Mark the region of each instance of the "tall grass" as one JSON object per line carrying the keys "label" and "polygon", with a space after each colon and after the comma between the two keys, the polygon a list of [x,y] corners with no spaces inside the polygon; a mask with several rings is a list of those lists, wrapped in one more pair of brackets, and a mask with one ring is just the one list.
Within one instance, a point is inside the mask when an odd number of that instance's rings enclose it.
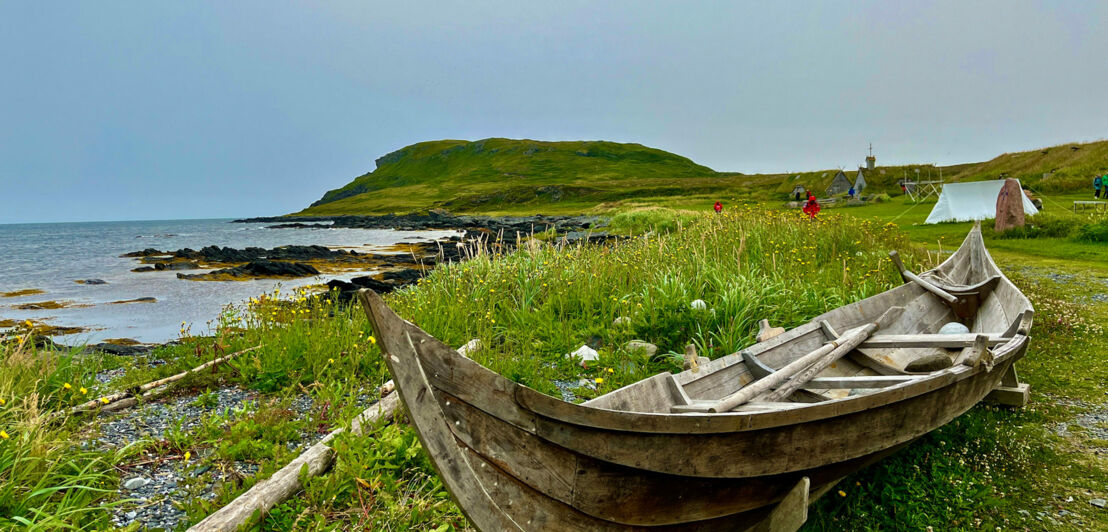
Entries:
{"label": "tall grass", "polygon": [[[673,356],[692,342],[703,356],[719,357],[750,343],[758,318],[791,328],[829,309],[880,292],[899,282],[885,251],[910,247],[896,227],[831,215],[812,222],[794,212],[735,209],[720,215],[653,211],[626,217],[627,229],[653,226],[651,236],[637,236],[610,248],[535,242],[505,256],[476,247],[469,261],[440,266],[416,286],[390,295],[388,301],[400,314],[453,346],[479,337],[486,347],[472,355],[478,362],[516,381],[557,397],[567,388],[581,401],[661,371],[680,370]],[[295,455],[281,450],[291,430],[327,431],[345,422],[375,397],[375,387],[389,378],[361,309],[333,303],[299,292],[266,294],[239,308],[229,307],[213,326],[210,337],[192,337],[188,326],[182,328],[183,343],[153,354],[167,363],[152,368],[141,359],[127,361],[128,374],[113,385],[118,389],[164,376],[232,351],[262,345],[214,373],[199,375],[180,383],[182,389],[234,383],[257,390],[278,403],[296,394],[310,393],[316,406],[307,420],[293,422],[275,415],[214,416],[196,430],[174,432],[168,445],[145,445],[146,452],[180,453],[189,449],[196,458],[186,467],[224,467],[245,456],[268,475]],[[85,450],[72,443],[78,420],[46,425],[35,418],[72,404],[82,387],[92,388],[96,367],[70,353],[43,353],[5,346],[0,392],[10,405],[0,410],[0,428],[7,427],[11,438],[0,442],[0,455],[16,474],[0,471],[0,523],[57,521],[79,527],[103,527],[109,514],[100,503],[118,500],[118,481],[108,464],[122,457]],[[314,528],[337,522],[386,529],[465,527],[464,519],[447,496],[409,427],[379,428],[377,438],[340,437],[336,443],[339,474],[309,480],[304,496],[283,504],[263,520],[263,528],[275,530]],[[194,522],[254,484],[254,478],[222,485],[214,501],[194,500],[186,510]],[[601,353],[599,362],[585,369],[566,355],[584,344],[592,345]],[[622,348],[631,338],[654,342],[662,355],[651,358]],[[230,439],[258,439],[246,450]],[[697,298],[707,303],[703,309],[690,305]],[[617,316],[629,319],[627,325],[614,325]],[[27,402],[16,410],[9,409],[15,401]]]}
{"label": "tall grass", "polygon": [[79,437],[65,426],[65,421],[52,414],[86,399],[93,384],[93,369],[77,360],[73,352],[35,349],[25,338],[0,345],[0,528],[5,529],[26,526],[38,529],[107,527],[107,507],[94,504],[115,488],[117,476],[112,466],[129,453],[126,448],[114,453],[104,453],[84,448]]}

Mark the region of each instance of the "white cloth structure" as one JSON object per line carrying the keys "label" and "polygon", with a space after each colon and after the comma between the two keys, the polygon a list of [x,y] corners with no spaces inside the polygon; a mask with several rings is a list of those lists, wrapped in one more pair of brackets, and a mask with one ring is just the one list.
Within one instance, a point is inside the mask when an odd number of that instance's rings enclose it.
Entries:
{"label": "white cloth structure", "polygon": [[[931,224],[949,221],[971,221],[995,218],[997,199],[1000,191],[1004,184],[1004,179],[961,183],[948,183],[944,185],[938,201],[926,220],[926,224]],[[1023,194],[1023,207],[1026,215],[1034,215],[1039,212],[1029,199]]]}

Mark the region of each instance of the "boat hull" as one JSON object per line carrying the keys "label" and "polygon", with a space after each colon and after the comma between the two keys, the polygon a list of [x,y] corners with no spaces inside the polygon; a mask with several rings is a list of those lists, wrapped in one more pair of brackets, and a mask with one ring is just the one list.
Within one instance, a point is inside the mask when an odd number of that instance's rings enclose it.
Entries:
{"label": "boat hull", "polygon": [[[670,414],[667,378],[710,400],[742,387],[750,380],[739,353],[713,361],[700,374],[660,375],[609,394],[609,402],[593,400],[583,406],[558,400],[506,379],[472,361],[392,312],[378,295],[364,290],[361,297],[409,417],[448,490],[473,524],[483,530],[756,530],[801,479],[808,478],[813,499],[828,490],[845,476],[883,458],[961,415],[994,390],[1029,346],[1030,304],[996,269],[977,234],[972,232],[957,255],[976,266],[950,261],[934,271],[963,283],[981,283],[989,275],[989,292],[980,294],[974,331],[1012,333],[975,365],[960,364],[869,393],[808,404],[780,403],[768,411]],[[828,320],[837,326],[867,322],[892,305],[908,306],[906,331],[931,331],[952,314],[915,285],[906,285],[828,313],[775,339],[759,344],[765,363],[777,363],[822,344]]]}

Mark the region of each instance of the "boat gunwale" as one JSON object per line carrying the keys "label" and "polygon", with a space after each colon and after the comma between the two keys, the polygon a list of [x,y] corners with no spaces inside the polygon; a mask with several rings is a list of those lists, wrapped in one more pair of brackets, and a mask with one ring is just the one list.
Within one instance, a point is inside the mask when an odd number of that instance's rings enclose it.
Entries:
{"label": "boat gunwale", "polygon": [[[710,413],[667,413],[622,411],[565,402],[517,384],[515,399],[521,406],[537,415],[560,422],[597,429],[624,432],[664,434],[709,434],[751,431],[824,420],[911,400],[921,395],[946,387],[988,371],[988,368],[959,365],[930,374],[921,374],[918,378],[881,389],[873,393],[805,404],[788,410]],[[1002,364],[1025,347],[1031,338],[1027,335],[1017,334],[1008,342],[994,349],[994,365]]]}

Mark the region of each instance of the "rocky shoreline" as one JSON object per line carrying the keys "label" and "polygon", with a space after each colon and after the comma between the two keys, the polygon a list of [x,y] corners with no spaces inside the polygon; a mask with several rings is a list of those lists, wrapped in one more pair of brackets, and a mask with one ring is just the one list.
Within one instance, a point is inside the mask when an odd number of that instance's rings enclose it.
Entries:
{"label": "rocky shoreline", "polygon": [[582,231],[603,225],[606,219],[596,216],[546,216],[542,215],[514,217],[510,216],[498,217],[474,215],[456,215],[440,210],[432,210],[425,214],[418,214],[363,216],[352,215],[330,216],[294,216],[258,217],[234,220],[230,223],[277,223],[270,228],[344,228],[418,230],[451,229],[501,234],[507,239],[514,239],[516,233],[527,235],[552,230],[560,232]]}
{"label": "rocky shoreline", "polygon": [[460,230],[464,235],[435,241],[400,244],[379,253],[334,249],[321,246],[284,246],[268,249],[253,247],[241,249],[211,246],[196,250],[187,248],[171,251],[150,248],[125,254],[121,257],[139,259],[144,265],[131,270],[137,272],[208,269],[214,270],[199,274],[178,273],[176,277],[187,280],[218,281],[266,278],[294,278],[315,276],[324,273],[352,269],[377,270],[381,273],[353,278],[348,281],[336,279],[326,282],[329,289],[337,291],[339,300],[349,300],[357,289],[368,288],[384,293],[414,283],[439,263],[463,260],[464,246],[471,245],[484,251],[505,252],[515,248],[521,239],[551,230],[567,243],[604,242],[616,238],[603,232],[586,232],[604,224],[606,220],[593,216],[545,216],[501,217],[452,215],[443,211],[432,211],[426,214],[362,216],[293,217],[287,216],[238,219],[231,223],[260,223],[283,222],[270,228],[333,228],[427,230]]}

